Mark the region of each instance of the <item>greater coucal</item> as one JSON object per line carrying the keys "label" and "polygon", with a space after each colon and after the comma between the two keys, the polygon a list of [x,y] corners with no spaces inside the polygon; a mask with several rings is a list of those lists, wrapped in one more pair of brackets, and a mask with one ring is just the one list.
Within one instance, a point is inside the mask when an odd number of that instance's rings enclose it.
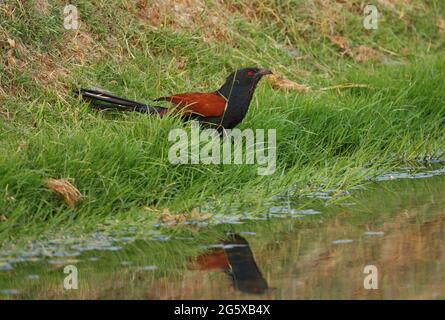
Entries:
{"label": "greater coucal", "polygon": [[156,114],[160,116],[170,113],[179,113],[184,120],[196,120],[201,123],[219,128],[229,129],[233,128],[241,122],[245,117],[256,86],[261,78],[265,75],[273,73],[270,70],[257,68],[244,68],[230,74],[221,88],[216,91],[208,93],[202,93],[198,92],[177,94],[156,99],[153,101],[168,101],[174,104],[175,108],[167,108],[159,106],[153,106],[114,96],[108,93],[96,90],[80,89],[80,93],[83,98],[92,102],[95,107],[102,109],[115,109],[125,111],[133,111],[145,113]]}
{"label": "greater coucal", "polygon": [[226,240],[221,243],[228,246],[221,249],[214,249],[201,255],[196,258],[197,265],[199,269],[204,270],[221,269],[230,275],[237,290],[248,293],[259,294],[265,293],[268,289],[268,285],[256,263],[254,256],[246,239],[237,234],[231,234],[229,239]]}

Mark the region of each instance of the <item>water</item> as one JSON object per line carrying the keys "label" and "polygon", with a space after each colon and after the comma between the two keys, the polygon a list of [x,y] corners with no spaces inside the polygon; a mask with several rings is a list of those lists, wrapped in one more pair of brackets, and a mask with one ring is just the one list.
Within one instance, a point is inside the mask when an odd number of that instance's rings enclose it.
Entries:
{"label": "water", "polygon": [[[161,233],[150,231],[143,240],[128,234],[114,237],[97,234],[87,243],[72,243],[62,239],[44,244],[34,244],[29,251],[16,254],[2,252],[0,256],[0,299],[58,298],[63,299],[108,299],[123,298],[146,299],[402,299],[445,299],[445,176],[435,172],[426,174],[393,174],[384,176],[366,189],[352,191],[347,200],[338,205],[325,205],[328,198],[324,193],[319,197],[314,193],[310,199],[282,200],[272,205],[260,219],[248,220],[227,218],[212,228],[191,228],[178,235],[167,237]],[[67,290],[62,286],[67,275],[63,271],[66,265],[75,265],[78,271],[78,290]],[[364,288],[366,266],[375,266],[378,289]],[[310,201],[305,208],[301,208],[302,201]]]}

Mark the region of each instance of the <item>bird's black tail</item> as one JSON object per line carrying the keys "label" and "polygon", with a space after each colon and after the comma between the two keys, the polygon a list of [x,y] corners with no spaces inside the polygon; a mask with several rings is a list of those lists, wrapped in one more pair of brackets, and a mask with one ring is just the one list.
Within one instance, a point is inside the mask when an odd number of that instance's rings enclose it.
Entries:
{"label": "bird's black tail", "polygon": [[151,106],[127,99],[118,97],[102,91],[97,90],[85,89],[81,88],[79,91],[80,96],[85,100],[91,102],[93,106],[99,109],[114,109],[120,111],[132,111],[144,113],[158,114],[162,115],[168,109],[161,107],[155,106]]}

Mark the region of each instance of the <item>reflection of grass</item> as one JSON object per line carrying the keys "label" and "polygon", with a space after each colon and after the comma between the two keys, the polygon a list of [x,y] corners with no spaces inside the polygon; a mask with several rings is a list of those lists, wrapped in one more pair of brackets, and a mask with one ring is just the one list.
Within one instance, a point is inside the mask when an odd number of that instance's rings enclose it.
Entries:
{"label": "reflection of grass", "polygon": [[[214,6],[188,24],[180,19],[166,19],[162,28],[149,9],[126,0],[124,5],[81,0],[74,3],[80,10],[82,26],[77,35],[62,29],[61,0],[42,9],[40,5],[1,11],[0,37],[15,39],[15,46],[7,47],[1,54],[0,91],[0,216],[0,242],[71,232],[86,233],[110,218],[121,224],[131,222],[152,224],[156,219],[153,212],[141,209],[146,206],[184,210],[210,202],[223,208],[226,203],[255,206],[272,194],[293,186],[296,193],[315,189],[319,187],[345,189],[360,182],[369,171],[420,157],[439,156],[444,146],[444,119],[445,62],[439,52],[443,51],[444,40],[435,18],[445,14],[442,2],[429,6],[417,0],[406,9],[402,18],[399,5],[380,8],[385,18],[377,32],[364,32],[356,6],[335,4],[327,16],[327,8],[319,8],[299,3],[294,10],[289,10],[291,4],[249,6],[238,1],[230,2],[230,15],[221,13],[213,23],[224,24],[221,35],[214,32],[216,25],[205,26]],[[253,64],[270,67],[296,81],[310,85],[315,90],[305,95],[274,90],[266,83],[261,84],[252,103],[248,117],[240,128],[277,129],[278,149],[278,166],[275,175],[259,178],[256,166],[238,166],[170,165],[167,158],[169,130],[182,125],[175,119],[159,119],[138,115],[106,115],[95,113],[71,95],[69,90],[80,85],[97,85],[141,101],[174,92],[216,88],[230,71],[238,67]],[[44,181],[49,178],[70,178],[85,197],[75,209],[69,209],[45,189]],[[379,58],[358,64],[353,54],[360,44],[379,50]],[[348,39],[352,54],[342,55],[329,39],[340,34]],[[316,90],[348,83],[368,86],[327,90]],[[34,38],[25,31],[33,29]],[[295,58],[296,47],[302,54]]]}

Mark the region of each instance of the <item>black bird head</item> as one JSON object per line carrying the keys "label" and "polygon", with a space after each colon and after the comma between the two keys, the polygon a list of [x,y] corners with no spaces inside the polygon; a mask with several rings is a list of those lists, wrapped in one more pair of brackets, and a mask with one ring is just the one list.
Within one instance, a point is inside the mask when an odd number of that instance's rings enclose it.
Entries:
{"label": "black bird head", "polygon": [[256,86],[262,77],[272,73],[271,70],[254,67],[242,68],[230,74],[221,88],[216,93],[224,97],[228,102],[226,111],[221,123],[224,128],[228,129],[232,128],[242,121],[246,114]]}
{"label": "black bird head", "polygon": [[262,69],[254,67],[246,68],[240,69],[232,73],[228,76],[224,85],[229,87],[234,86],[241,86],[245,87],[246,86],[250,87],[251,86],[255,86],[263,76],[268,74],[272,74],[271,70],[266,69]]}

